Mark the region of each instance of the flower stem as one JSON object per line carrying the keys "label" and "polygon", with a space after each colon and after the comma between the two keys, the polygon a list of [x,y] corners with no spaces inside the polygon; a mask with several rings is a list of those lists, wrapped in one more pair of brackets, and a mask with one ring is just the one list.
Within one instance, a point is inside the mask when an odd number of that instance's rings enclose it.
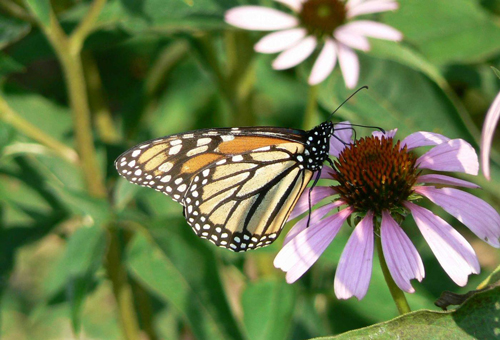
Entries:
{"label": "flower stem", "polygon": [[392,277],[390,273],[383,254],[381,239],[379,236],[375,236],[376,240],[378,254],[379,256],[379,260],[385,280],[387,284],[392,297],[397,307],[399,314],[402,315],[411,312],[411,310],[403,291],[397,286]]}
{"label": "flower stem", "polygon": [[314,85],[309,87],[307,102],[306,110],[305,112],[303,124],[303,128],[307,130],[313,127],[316,114],[317,106],[318,89],[319,89],[318,85]]}
{"label": "flower stem", "polygon": [[74,150],[47,134],[36,126],[32,124],[27,120],[22,117],[9,106],[5,99],[0,96],[0,119],[6,122],[22,133],[43,145],[48,147],[71,163],[76,163],[78,160],[78,155]]}

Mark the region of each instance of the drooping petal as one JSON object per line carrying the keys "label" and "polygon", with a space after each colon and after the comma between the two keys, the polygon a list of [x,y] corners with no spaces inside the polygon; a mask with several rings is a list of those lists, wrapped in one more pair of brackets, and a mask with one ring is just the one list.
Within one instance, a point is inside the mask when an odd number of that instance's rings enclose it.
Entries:
{"label": "drooping petal", "polygon": [[[310,188],[306,188],[300,197],[290,215],[288,219],[289,220],[293,219],[307,211],[308,211],[309,207],[309,196]],[[330,186],[315,186],[311,193],[311,207],[315,205],[325,198],[332,195],[337,191]]]}
{"label": "drooping petal", "polygon": [[454,139],[442,144],[436,146],[417,159],[416,164],[419,168],[424,168],[439,171],[450,171],[463,172],[469,174],[477,175],[479,167],[478,158],[476,153],[472,146],[464,140],[460,139]]}
{"label": "drooping petal", "polygon": [[226,11],[225,16],[225,21],[234,26],[244,29],[252,30],[269,31],[285,29],[296,27],[299,23],[298,19],[291,15],[275,9],[258,6],[239,6]]}
{"label": "drooping petal", "polygon": [[347,208],[334,215],[327,217],[318,223],[304,230],[283,247],[274,260],[274,266],[287,272],[286,279],[288,283],[293,283],[305,273],[314,263],[335,237],[343,223],[352,212],[352,208]]}
{"label": "drooping petal", "polygon": [[328,77],[335,67],[337,56],[335,44],[332,39],[327,39],[323,48],[321,52],[315,62],[308,80],[309,85],[315,85],[320,83]]}
{"label": "drooping petal", "polygon": [[380,131],[376,131],[372,132],[372,136],[373,136],[380,139],[381,137],[392,138],[396,135],[397,131],[397,129],[393,129],[391,130],[385,131],[385,133]]}
{"label": "drooping petal", "polygon": [[430,211],[412,203],[408,202],[404,205],[410,210],[415,221],[422,234],[444,270],[457,285],[462,286],[466,285],[469,274],[477,274],[480,270],[480,266],[474,251],[468,242],[461,235],[439,216],[435,215]]}
{"label": "drooping petal", "polygon": [[348,241],[342,253],[335,276],[334,285],[335,295],[340,299],[347,299],[355,295],[360,300],[366,295],[371,277],[372,270],[373,248],[374,239],[373,228],[373,214],[370,210],[359,224],[355,228]]}
{"label": "drooping petal", "polygon": [[500,117],[500,91],[495,98],[493,102],[486,115],[482,130],[481,139],[481,162],[484,176],[490,181],[490,167],[489,158],[493,136]]}
{"label": "drooping petal", "polygon": [[344,121],[346,122],[341,122],[336,124],[334,134],[330,139],[330,146],[329,153],[335,157],[338,157],[348,143],[349,145],[352,141],[352,134],[353,132],[352,127],[349,121]]}
{"label": "drooping petal", "polygon": [[444,136],[440,134],[422,131],[420,131],[409,135],[402,140],[400,144],[402,149],[406,144],[408,150],[410,150],[418,147],[439,145],[446,142],[450,140],[449,138]]}
{"label": "drooping petal", "polygon": [[300,0],[275,0],[275,1],[283,4],[291,9],[296,12],[300,12],[302,8],[302,1]]}
{"label": "drooping petal", "polygon": [[368,39],[364,36],[354,31],[348,29],[346,24],[337,28],[334,32],[334,36],[336,40],[345,45],[351,48],[358,49],[364,51],[370,50],[370,45]]}
{"label": "drooping petal", "polygon": [[475,196],[460,190],[452,188],[444,188],[438,189],[434,187],[419,186],[414,188],[415,192],[420,194],[426,197],[434,203],[442,207],[447,212],[456,218],[466,226],[480,238],[494,247],[500,248],[500,216],[493,207],[486,202]]}
{"label": "drooping petal", "polygon": [[308,215],[304,217],[295,224],[291,229],[286,236],[284,240],[283,245],[285,245],[306,228],[309,220],[309,226],[315,225],[327,214],[334,209],[346,203],[340,200],[338,200],[333,203],[328,204],[324,206],[313,211],[311,214],[310,221]]}
{"label": "drooping petal", "polygon": [[391,275],[398,287],[404,291],[411,293],[415,291],[410,282],[411,278],[420,281],[424,278],[425,274],[423,263],[417,250],[408,237],[397,223],[387,211],[383,211],[382,215],[381,232],[381,239],[384,256]]}
{"label": "drooping petal", "polygon": [[417,178],[417,183],[432,183],[449,185],[466,187],[469,188],[480,188],[480,186],[474,183],[467,181],[440,174],[428,174],[426,175],[422,175]]}
{"label": "drooping petal", "polygon": [[363,36],[394,41],[400,41],[403,37],[402,33],[390,26],[380,23],[372,21],[366,20],[357,20],[359,21],[354,21],[341,26],[342,30],[354,34]]}
{"label": "drooping petal", "polygon": [[312,54],[315,48],[317,43],[316,38],[312,36],[308,36],[299,43],[292,47],[284,51],[273,61],[272,65],[274,69],[278,70],[287,69],[293,67],[297,65],[303,61]]}
{"label": "drooping petal", "polygon": [[351,89],[355,87],[358,81],[359,75],[359,61],[357,56],[355,52],[350,48],[344,45],[339,43],[338,45],[338,53],[339,63],[344,79],[346,86]]}
{"label": "drooping petal", "polygon": [[263,53],[275,53],[283,51],[290,48],[295,45],[300,41],[306,36],[307,32],[304,28],[296,28],[288,30],[280,31],[271,33],[265,36],[258,41],[254,48],[256,52]]}
{"label": "drooping petal", "polygon": [[347,18],[351,18],[357,16],[365,14],[376,13],[394,10],[398,9],[398,4],[396,1],[378,0],[373,1],[361,2],[354,4],[348,3],[348,7]]}
{"label": "drooping petal", "polygon": [[323,165],[321,172],[320,179],[332,179],[332,176],[336,173],[334,169],[327,165]]}

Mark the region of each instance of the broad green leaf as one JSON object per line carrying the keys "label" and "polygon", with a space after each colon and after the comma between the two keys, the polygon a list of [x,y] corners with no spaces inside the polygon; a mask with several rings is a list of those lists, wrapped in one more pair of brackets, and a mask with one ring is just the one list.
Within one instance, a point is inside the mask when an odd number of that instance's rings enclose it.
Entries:
{"label": "broad green leaf", "polygon": [[125,15],[121,23],[125,29],[134,32],[155,31],[172,32],[187,31],[191,32],[206,29],[219,29],[225,27],[223,19],[224,12],[228,9],[240,4],[234,0],[197,0],[193,1],[171,0],[149,0],[143,1],[121,0],[121,4]]}
{"label": "broad green leaf", "polygon": [[24,70],[24,66],[19,63],[9,56],[1,52],[0,53],[0,78],[16,72],[20,72]]}
{"label": "broad green leaf", "polygon": [[400,7],[396,12],[384,14],[384,21],[402,32],[405,40],[413,45],[433,63],[442,64],[457,62],[478,62],[483,61],[500,52],[500,26],[494,22],[493,18],[480,6],[479,1],[473,0],[422,0],[418,1],[406,0],[399,0]]}
{"label": "broad green leaf", "polygon": [[50,24],[50,1],[48,0],[24,0],[30,10],[44,26],[49,26]]}
{"label": "broad green leaf", "polygon": [[[387,129],[398,128],[398,137],[403,137],[411,133],[422,130],[441,133],[451,138],[463,137],[467,138],[469,134],[452,102],[445,95],[442,90],[423,74],[398,63],[386,60],[382,60],[364,55],[359,55],[361,66],[361,74],[358,85],[369,85],[369,90],[365,90],[358,94],[343,106],[338,112],[338,119],[347,119],[354,123],[375,125]],[[346,90],[342,79],[337,72],[320,89],[320,101],[326,109],[330,111],[337,107],[353,90]]]}
{"label": "broad green leaf", "polygon": [[171,220],[153,225],[148,225],[151,235],[150,240],[140,234],[130,243],[127,253],[127,265],[134,276],[148,289],[164,301],[175,308],[189,326],[197,339],[240,339],[244,338],[229,308],[218,272],[217,260],[208,242],[199,240],[185,223],[179,223]]}
{"label": "broad green leaf", "polygon": [[243,320],[249,336],[250,340],[272,340],[287,339],[287,335],[290,330],[290,325],[294,310],[295,300],[295,291],[293,287],[282,280],[262,280],[248,285],[242,296]]}
{"label": "broad green leaf", "polygon": [[46,281],[46,292],[49,297],[53,297],[64,289],[71,308],[71,317],[73,328],[78,333],[81,323],[81,312],[83,303],[89,289],[94,280],[94,275],[97,270],[101,266],[106,247],[106,238],[105,229],[101,226],[95,225],[91,227],[81,227],[71,236],[67,245],[65,253],[60,262],[55,268],[51,276],[49,281]]}
{"label": "broad green leaf", "polygon": [[58,184],[49,182],[48,184],[51,190],[58,196],[68,209],[74,213],[74,214],[83,216],[85,224],[102,227],[112,219],[112,212],[108,201],[104,199],[92,197],[87,193],[83,191],[76,191]]}
{"label": "broad green leaf", "polygon": [[7,46],[8,46],[22,38],[29,33],[30,29],[30,24],[15,18],[10,17],[0,14],[0,49],[2,49]]}
{"label": "broad green leaf", "polygon": [[468,299],[464,304],[454,311],[443,312],[429,311],[417,311],[399,317],[392,320],[361,329],[348,332],[338,336],[317,338],[322,340],[353,339],[361,340],[366,339],[374,340],[381,339],[440,339],[444,340],[451,339],[493,339],[498,338],[498,320],[500,300],[500,286],[490,290],[479,293]]}

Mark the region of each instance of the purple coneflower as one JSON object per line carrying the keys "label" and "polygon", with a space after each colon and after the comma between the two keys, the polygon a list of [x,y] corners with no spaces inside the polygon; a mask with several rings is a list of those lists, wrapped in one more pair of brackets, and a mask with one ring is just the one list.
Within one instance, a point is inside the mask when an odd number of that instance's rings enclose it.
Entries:
{"label": "purple coneflower", "polygon": [[[334,285],[335,292],[338,298],[345,299],[355,296],[360,299],[366,295],[371,275],[374,239],[380,237],[382,251],[391,276],[400,289],[407,292],[415,292],[409,280],[414,279],[421,281],[425,275],[422,260],[400,223],[407,214],[411,214],[422,234],[444,270],[457,285],[466,285],[469,273],[479,273],[480,267],[473,248],[465,239],[443,219],[429,210],[418,205],[419,201],[425,197],[459,220],[484,241],[495,247],[500,247],[500,215],[486,202],[468,193],[453,187],[479,188],[473,183],[430,171],[453,171],[476,175],[478,171],[478,158],[472,146],[462,139],[451,139],[439,134],[419,131],[399,141],[394,140],[395,130],[384,133],[376,132],[370,137],[362,138],[345,145],[338,140],[351,141],[351,130],[341,130],[332,138],[330,152],[335,158],[335,169],[324,167],[321,177],[337,181],[333,186],[314,188],[311,194],[312,203],[316,204],[329,196],[335,200],[312,212],[308,229],[306,228],[309,215],[297,222],[285,239],[283,248],[275,258],[274,265],[287,273],[286,278],[288,283],[294,282],[308,270],[335,237],[346,219],[350,216],[359,221],[344,249],[337,268]],[[290,218],[294,218],[308,210],[308,190],[300,199]],[[419,157],[410,150],[424,146],[434,147]]]}
{"label": "purple coneflower", "polygon": [[483,173],[486,178],[490,181],[490,166],[489,159],[493,137],[497,125],[500,117],[500,92],[499,92],[493,102],[486,115],[482,130],[481,141],[481,161]]}
{"label": "purple coneflower", "polygon": [[337,58],[347,87],[352,88],[357,84],[359,73],[359,61],[352,48],[364,51],[369,51],[370,47],[367,37],[398,41],[402,39],[402,34],[390,26],[376,22],[365,20],[351,21],[354,17],[365,14],[381,12],[398,9],[398,3],[393,0],[351,0],[347,1],[335,0],[275,0],[292,9],[294,15],[270,8],[258,6],[242,6],[231,9],[226,12],[225,19],[229,24],[243,29],[265,31],[277,31],[264,36],[255,46],[256,51],[262,53],[280,53],[273,63],[273,68],[279,70],[291,68],[299,64],[311,55],[318,45],[324,44],[314,64],[308,81],[312,86],[321,82],[331,73],[335,66]]}

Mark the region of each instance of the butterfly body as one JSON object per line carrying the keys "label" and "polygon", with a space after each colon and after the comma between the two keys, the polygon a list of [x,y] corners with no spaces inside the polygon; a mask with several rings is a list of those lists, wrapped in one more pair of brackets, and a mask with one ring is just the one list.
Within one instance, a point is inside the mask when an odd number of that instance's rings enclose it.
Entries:
{"label": "butterfly body", "polygon": [[270,244],[277,238],[297,201],[315,172],[321,170],[323,162],[328,158],[329,140],[334,130],[333,122],[325,122],[308,131],[271,127],[228,128],[199,130],[163,137],[139,144],[121,155],[115,162],[119,174],[134,184],[153,188],[169,196],[184,206],[184,215],[187,222],[198,236],[209,240],[216,245],[235,251],[246,251]]}

